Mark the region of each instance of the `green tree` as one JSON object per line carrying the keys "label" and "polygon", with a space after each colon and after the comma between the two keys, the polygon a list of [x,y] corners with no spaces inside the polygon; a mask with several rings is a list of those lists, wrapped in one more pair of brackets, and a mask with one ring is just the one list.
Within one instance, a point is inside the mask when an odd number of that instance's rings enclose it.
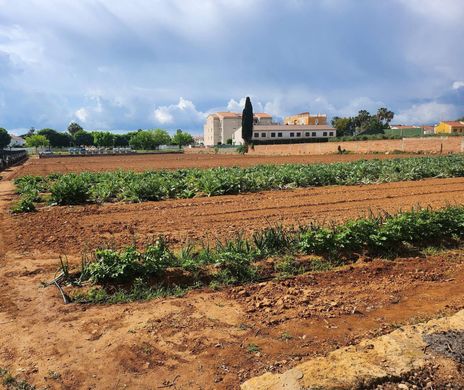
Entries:
{"label": "green tree", "polygon": [[378,109],[376,117],[382,124],[384,128],[388,128],[390,123],[394,116],[394,113],[386,108],[387,107],[382,107]]}
{"label": "green tree", "polygon": [[59,132],[53,129],[47,128],[45,128],[38,131],[37,134],[45,136],[48,139],[50,146],[55,147],[67,147],[71,145],[72,139],[70,135],[66,133]]}
{"label": "green tree", "polygon": [[250,98],[248,96],[246,99],[245,106],[242,113],[242,137],[244,140],[247,145],[251,140],[253,131],[253,109]]}
{"label": "green tree", "polygon": [[94,140],[92,134],[83,130],[80,130],[74,134],[74,144],[77,146],[91,146],[94,144]]}
{"label": "green tree", "polygon": [[35,147],[37,153],[38,146],[39,147],[44,147],[49,146],[49,140],[43,135],[35,134],[33,134],[25,138],[26,144],[29,147]]}
{"label": "green tree", "polygon": [[178,129],[175,134],[172,138],[172,143],[179,146],[179,150],[183,146],[187,145],[195,143],[194,142],[194,140],[191,134],[184,132],[180,129]]}
{"label": "green tree", "polygon": [[0,149],[2,149],[6,147],[10,144],[11,140],[11,138],[10,134],[8,134],[7,130],[3,128],[0,128]]}
{"label": "green tree", "polygon": [[132,135],[130,139],[130,145],[135,149],[142,149],[147,150],[158,149],[160,145],[165,145],[170,143],[171,139],[169,135],[165,130],[159,129],[151,130],[139,131]]}
{"label": "green tree", "polygon": [[338,138],[339,137],[344,136],[351,136],[354,132],[354,124],[352,118],[348,117],[334,117],[331,122],[332,126],[336,129]]}
{"label": "green tree", "polygon": [[128,134],[115,134],[114,137],[114,146],[117,147],[124,147],[129,146],[130,135]]}
{"label": "green tree", "polygon": [[150,131],[153,135],[153,137],[155,149],[159,149],[160,144],[161,145],[169,145],[171,142],[171,138],[166,130],[160,129],[156,129],[154,130],[150,130]]}
{"label": "green tree", "polygon": [[79,124],[75,122],[71,122],[66,130],[73,136],[78,132],[83,130],[83,129]]}
{"label": "green tree", "polygon": [[92,133],[94,142],[95,145],[99,147],[112,147],[114,142],[114,136],[113,134],[109,132],[96,131]]}

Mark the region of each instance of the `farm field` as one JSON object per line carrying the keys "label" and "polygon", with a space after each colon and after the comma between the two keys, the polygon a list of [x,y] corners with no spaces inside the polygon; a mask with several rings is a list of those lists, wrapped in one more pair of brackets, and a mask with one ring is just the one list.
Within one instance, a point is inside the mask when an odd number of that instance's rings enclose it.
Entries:
{"label": "farm field", "polygon": [[360,155],[352,154],[341,155],[287,156],[248,156],[217,154],[165,154],[163,155],[132,155],[116,156],[67,158],[48,158],[44,159],[32,158],[25,164],[15,171],[14,177],[19,177],[27,175],[39,175],[43,176],[53,173],[63,173],[89,171],[105,171],[118,169],[140,171],[159,169],[202,168],[238,166],[246,167],[261,164],[317,163],[340,162],[354,161],[361,159],[384,159],[410,157],[414,155],[402,154],[397,155],[373,154]]}
{"label": "farm field", "polygon": [[290,225],[304,224],[314,220],[321,221],[340,221],[374,212],[406,210],[419,205],[424,205],[437,208],[452,204],[464,203],[464,178],[451,178],[357,186],[335,186],[279,191],[267,191],[248,194],[189,199],[181,199],[131,204],[123,203],[96,205],[45,207],[38,212],[7,216],[5,220],[5,233],[9,238],[9,247],[24,251],[51,251],[61,253],[80,253],[83,247],[92,248],[102,245],[128,245],[135,239],[142,244],[162,234],[175,243],[183,243],[189,240],[223,239],[232,237],[239,231],[249,234],[258,229],[277,224]]}
{"label": "farm field", "polygon": [[[417,206],[429,206],[433,209],[464,203],[464,178],[440,178],[366,185],[315,187],[187,199],[171,199],[154,202],[89,204],[70,206],[40,206],[37,212],[12,215],[8,210],[18,198],[12,179],[27,174],[45,175],[54,172],[77,172],[88,169],[98,171],[119,168],[138,170],[161,168],[228,166],[233,165],[248,166],[263,163],[263,157],[194,155],[176,156],[154,156],[158,160],[113,162],[101,157],[94,163],[82,158],[67,158],[53,166],[57,159],[30,160],[26,165],[11,169],[0,184],[0,368],[7,368],[9,373],[40,388],[63,389],[144,389],[161,388],[184,389],[236,389],[247,379],[268,372],[283,372],[314,356],[322,356],[338,348],[391,332],[399,326],[453,314],[464,308],[464,252],[460,249],[437,249],[387,260],[360,257],[357,262],[331,270],[219,288],[204,287],[187,292],[184,296],[113,305],[64,304],[55,286],[44,287],[41,282],[52,280],[58,267],[60,255],[65,255],[72,269],[80,266],[81,253],[105,245],[121,248],[135,241],[143,243],[163,234],[174,248],[190,240],[210,240],[230,238],[241,231],[247,236],[269,226],[306,224],[311,221],[337,222],[381,212],[394,213]],[[367,156],[344,155],[340,156],[301,156],[296,160],[273,158],[266,163],[310,162],[350,161]],[[436,384],[448,378],[437,373]]]}

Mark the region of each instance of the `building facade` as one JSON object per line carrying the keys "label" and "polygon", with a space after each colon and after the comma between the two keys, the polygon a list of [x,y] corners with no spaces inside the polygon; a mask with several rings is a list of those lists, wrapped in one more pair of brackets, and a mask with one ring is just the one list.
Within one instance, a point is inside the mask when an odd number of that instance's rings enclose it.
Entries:
{"label": "building facade", "polygon": [[440,134],[440,133],[445,134],[464,134],[464,121],[442,121],[436,126],[435,127],[435,133]]}
{"label": "building facade", "polygon": [[[233,139],[233,135],[241,126],[242,115],[238,113],[228,112],[219,112],[208,115],[204,127],[204,144],[207,146],[212,146],[226,144],[229,139]],[[272,116],[266,113],[256,113],[254,116],[254,125],[265,124],[272,125]]]}
{"label": "building facade", "polygon": [[312,115],[308,112],[304,112],[296,115],[288,116],[284,118],[284,124],[287,125],[327,125],[327,114],[322,114]]}
{"label": "building facade", "polygon": [[[336,129],[328,125],[273,125],[254,125],[251,141],[255,143],[291,143],[293,140],[295,143],[308,141],[323,140],[336,137]],[[245,142],[242,138],[241,126],[233,135],[233,143],[236,145],[241,145]]]}

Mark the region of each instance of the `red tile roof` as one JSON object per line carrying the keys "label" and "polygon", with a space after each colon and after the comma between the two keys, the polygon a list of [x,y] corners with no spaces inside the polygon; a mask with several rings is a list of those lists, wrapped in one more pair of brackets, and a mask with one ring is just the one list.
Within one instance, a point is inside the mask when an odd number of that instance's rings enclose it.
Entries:
{"label": "red tile roof", "polygon": [[464,127],[464,122],[452,121],[444,121],[442,122],[451,126],[453,126]]}

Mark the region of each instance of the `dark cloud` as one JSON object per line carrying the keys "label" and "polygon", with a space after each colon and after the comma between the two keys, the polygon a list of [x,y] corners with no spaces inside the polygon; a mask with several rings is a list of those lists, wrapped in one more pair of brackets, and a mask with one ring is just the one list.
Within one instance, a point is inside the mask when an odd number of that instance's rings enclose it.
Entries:
{"label": "dark cloud", "polygon": [[79,120],[87,128],[129,129],[162,126],[172,129],[180,127],[200,131],[205,114],[212,109],[225,109],[231,99],[237,101],[249,94],[256,103],[277,116],[304,110],[325,112],[330,115],[354,113],[364,107],[373,110],[380,104],[388,105],[405,120],[432,121],[462,110],[462,89],[452,89],[452,84],[464,79],[464,57],[459,49],[464,37],[464,6],[460,0],[435,0],[343,0],[284,1],[276,0],[135,0],[129,3],[106,0],[59,1],[49,0],[26,0],[14,3],[0,0],[0,124],[6,128],[45,127],[65,128],[71,120]]}

